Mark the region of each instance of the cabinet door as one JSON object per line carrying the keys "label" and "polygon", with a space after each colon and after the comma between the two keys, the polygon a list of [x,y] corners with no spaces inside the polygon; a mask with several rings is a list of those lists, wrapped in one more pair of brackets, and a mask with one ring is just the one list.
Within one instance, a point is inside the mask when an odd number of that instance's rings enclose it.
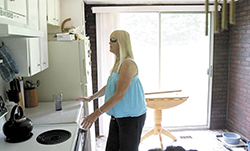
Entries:
{"label": "cabinet door", "polygon": [[6,9],[8,10],[16,13],[19,14],[26,16],[27,12],[26,11],[26,0],[6,0],[6,7],[7,7]]}
{"label": "cabinet door", "polygon": [[0,0],[0,8],[4,8],[2,9],[6,8],[4,6],[4,0]]}
{"label": "cabinet door", "polygon": [[46,70],[44,69],[48,68],[48,51],[47,28],[46,11],[47,10],[46,1],[42,0],[40,0],[38,1],[39,5],[39,21],[40,25],[39,30],[42,31],[43,31],[43,37],[40,38],[40,47],[41,63],[41,70]]}
{"label": "cabinet door", "polygon": [[52,25],[55,24],[55,19],[56,21],[55,17],[55,13],[54,8],[55,8],[55,4],[54,0],[47,0],[47,13],[48,19],[47,23],[52,24]]}
{"label": "cabinet door", "polygon": [[58,26],[60,26],[61,23],[60,18],[60,1],[59,0],[55,0],[55,16],[56,20],[55,24]]}
{"label": "cabinet door", "polygon": [[30,27],[34,29],[39,30],[39,28],[38,23],[39,25],[38,16],[38,0],[27,0],[27,22]]}
{"label": "cabinet door", "polygon": [[21,76],[29,76],[29,63],[28,65],[29,55],[27,50],[28,46],[28,40],[27,42],[26,38],[4,38],[0,39],[2,40],[12,55],[19,69],[19,71],[18,75]]}
{"label": "cabinet door", "polygon": [[27,39],[29,42],[29,50],[28,48],[29,53],[30,69],[30,74],[31,76],[41,71],[40,49],[40,42],[39,38],[30,38],[28,39],[27,37]]}
{"label": "cabinet door", "polygon": [[47,23],[52,25],[59,26],[60,26],[60,1],[58,0],[47,0],[47,11],[48,19]]}

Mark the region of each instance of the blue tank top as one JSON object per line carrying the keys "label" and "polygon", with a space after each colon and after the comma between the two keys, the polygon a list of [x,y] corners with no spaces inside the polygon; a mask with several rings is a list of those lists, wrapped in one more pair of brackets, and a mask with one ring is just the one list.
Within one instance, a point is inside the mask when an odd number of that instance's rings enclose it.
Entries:
{"label": "blue tank top", "polygon": [[[147,110],[144,91],[141,83],[138,77],[138,72],[137,75],[133,77],[130,85],[122,100],[117,103],[116,105],[106,112],[109,115],[113,116],[117,118],[128,117],[136,117],[144,114]],[[105,102],[107,102],[111,96],[113,96],[116,90],[116,86],[118,81],[119,73],[118,74],[119,70],[118,68],[117,72],[112,72],[112,73],[109,77],[107,82],[105,94]],[[130,60],[134,62],[136,65],[135,61],[129,58],[128,58],[123,61],[128,60]]]}

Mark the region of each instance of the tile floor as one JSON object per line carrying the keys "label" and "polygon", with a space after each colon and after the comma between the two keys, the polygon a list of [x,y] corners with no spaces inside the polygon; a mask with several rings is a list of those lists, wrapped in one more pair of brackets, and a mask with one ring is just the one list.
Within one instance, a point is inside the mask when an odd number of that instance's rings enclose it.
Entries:
{"label": "tile floor", "polygon": [[[223,145],[223,143],[217,140],[216,135],[219,135],[225,132],[227,130],[187,130],[185,131],[171,131],[171,132],[177,139],[177,141],[173,141],[173,140],[166,136],[162,135],[163,147],[165,149],[169,146],[181,146],[185,149],[188,150],[194,149],[200,151],[229,151]],[[139,151],[147,151],[151,149],[155,149],[161,147],[158,135],[152,135],[141,142],[139,147]],[[105,147],[106,139],[108,139],[104,136],[102,137],[98,137],[96,143],[96,151],[105,151]],[[234,148],[233,151],[245,151],[245,149],[243,148]],[[142,135],[146,132],[145,130]]]}

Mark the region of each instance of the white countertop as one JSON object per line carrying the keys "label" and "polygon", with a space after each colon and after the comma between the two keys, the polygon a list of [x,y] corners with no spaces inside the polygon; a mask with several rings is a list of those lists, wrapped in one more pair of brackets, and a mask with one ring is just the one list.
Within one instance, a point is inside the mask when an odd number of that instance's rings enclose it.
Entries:
{"label": "white countertop", "polygon": [[38,106],[37,107],[29,108],[25,108],[25,116],[30,119],[33,123],[34,124],[46,124],[65,123],[77,123],[81,122],[79,121],[82,115],[83,116],[84,109],[83,108],[83,103],[78,101],[63,101],[62,104],[62,110],[58,111],[55,110],[55,107],[54,102],[39,102]]}
{"label": "white countertop", "polygon": [[[78,101],[62,101],[62,110],[56,112],[54,102],[39,102],[39,105],[37,107],[29,108],[25,108],[25,116],[31,120],[33,124],[33,128],[32,133],[34,134],[31,139],[20,143],[9,143],[5,142],[5,137],[2,131],[0,129],[0,151],[4,150],[13,151],[19,150],[22,151],[30,150],[43,151],[73,151],[76,143],[79,126],[79,121],[84,112],[83,103]],[[70,131],[72,135],[69,140],[65,141],[65,142],[54,145],[44,145],[37,143],[36,139],[38,135],[44,132],[53,129],[62,129]]]}

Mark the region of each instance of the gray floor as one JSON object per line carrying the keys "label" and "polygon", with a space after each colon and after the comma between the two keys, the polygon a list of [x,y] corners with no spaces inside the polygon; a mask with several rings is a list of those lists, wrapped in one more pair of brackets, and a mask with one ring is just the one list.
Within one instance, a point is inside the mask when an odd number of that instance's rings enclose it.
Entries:
{"label": "gray floor", "polygon": [[[216,135],[219,135],[225,132],[227,130],[215,130],[217,131],[211,130],[187,130],[185,131],[171,131],[172,135],[174,135],[177,139],[177,141],[174,141],[168,137],[162,134],[163,148],[166,149],[168,145],[169,146],[181,146],[185,149],[187,150],[194,149],[200,151],[229,151],[223,145],[223,143],[217,140]],[[151,149],[155,149],[161,147],[158,135],[152,135],[141,142],[139,147],[139,151],[147,151]],[[105,149],[106,137],[102,136],[104,137],[98,137],[96,143],[96,151],[105,151]],[[231,150],[236,151],[245,151],[245,149],[243,148],[234,148]],[[143,134],[145,133],[144,131]]]}

